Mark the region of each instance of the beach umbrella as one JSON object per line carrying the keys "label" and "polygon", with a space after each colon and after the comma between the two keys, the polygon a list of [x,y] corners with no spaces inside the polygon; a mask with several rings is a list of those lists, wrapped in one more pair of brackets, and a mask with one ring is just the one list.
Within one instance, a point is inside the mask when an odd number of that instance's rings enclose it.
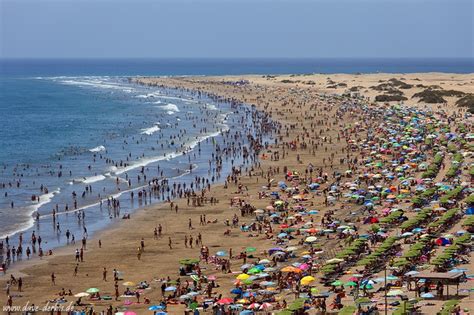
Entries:
{"label": "beach umbrella", "polygon": [[98,288],[97,288],[90,288],[85,291],[88,293],[92,293],[90,294],[97,293],[100,291]]}
{"label": "beach umbrella", "polygon": [[302,271],[301,269],[291,266],[287,266],[281,269],[282,272],[290,272],[301,273]]}
{"label": "beach umbrella", "polygon": [[261,272],[262,270],[258,268],[254,267],[250,269],[250,271],[249,269],[247,273],[250,274],[256,274]]}
{"label": "beach umbrella", "polygon": [[343,284],[342,281],[338,280],[335,281],[330,284],[334,286],[339,286]]}
{"label": "beach umbrella", "polygon": [[404,292],[402,290],[398,289],[392,289],[394,290],[390,290],[387,294],[387,296],[391,296],[391,297],[395,296],[404,295]]}
{"label": "beach umbrella", "polygon": [[343,259],[337,258],[333,258],[326,261],[326,263],[330,264],[335,263],[339,263],[344,261]]}
{"label": "beach umbrella", "polygon": [[137,315],[135,312],[131,311],[127,311],[123,314],[126,315]]}
{"label": "beach umbrella", "polygon": [[177,288],[173,286],[168,286],[170,287],[166,287],[165,290],[167,292],[176,291]]}
{"label": "beach umbrella", "polygon": [[262,264],[269,264],[270,262],[270,260],[266,259],[262,259],[257,263]]}
{"label": "beach umbrella", "polygon": [[241,315],[254,315],[255,313],[253,311],[249,310],[244,310],[239,313]]}
{"label": "beach umbrella", "polygon": [[284,238],[288,236],[288,234],[286,233],[281,233],[276,236],[279,238]]}
{"label": "beach umbrella", "polygon": [[166,315],[169,314],[163,311],[158,311],[160,312],[156,312],[155,315]]}
{"label": "beach umbrella", "polygon": [[242,289],[238,288],[235,288],[231,290],[230,293],[239,295],[242,294]]}
{"label": "beach umbrella", "polygon": [[277,283],[269,281],[268,281],[264,281],[259,284],[262,286],[270,287],[275,285]]}
{"label": "beach umbrella", "polygon": [[135,283],[130,281],[128,281],[121,284],[124,286],[135,286]]}
{"label": "beach umbrella", "polygon": [[219,300],[216,302],[219,304],[231,304],[233,303],[233,299],[229,298],[223,298]]}
{"label": "beach umbrella", "polygon": [[249,278],[250,276],[247,274],[241,273],[243,274],[239,274],[236,278],[238,280],[245,280]]}
{"label": "beach umbrella", "polygon": [[259,303],[253,303],[249,305],[248,308],[249,309],[257,309],[261,306],[260,305]]}
{"label": "beach umbrella", "polygon": [[308,214],[314,215],[319,213],[319,211],[315,210],[311,210],[307,212],[309,213]]}
{"label": "beach umbrella", "polygon": [[179,297],[179,299],[184,301],[192,299],[192,297],[190,295],[186,294],[182,295]]}
{"label": "beach umbrella", "polygon": [[426,299],[428,299],[434,298],[434,295],[431,293],[424,293],[419,296]]}
{"label": "beach umbrella", "polygon": [[76,297],[86,297],[90,295],[90,294],[85,292],[81,292],[74,295]]}
{"label": "beach umbrella", "polygon": [[304,277],[300,280],[300,281],[302,285],[308,285],[312,282],[316,280],[314,277],[310,276],[306,276]]}
{"label": "beach umbrella", "polygon": [[393,275],[389,275],[388,277],[387,275],[387,280],[392,280],[390,281],[397,280],[398,280],[398,277]]}
{"label": "beach umbrella", "polygon": [[314,236],[310,236],[306,238],[305,241],[305,242],[310,243],[312,243],[316,241],[318,239]]}
{"label": "beach umbrella", "polygon": [[360,288],[364,288],[368,290],[369,290],[373,289],[373,285],[369,283],[364,283],[366,284],[362,284],[360,287]]}
{"label": "beach umbrella", "polygon": [[243,265],[239,268],[242,270],[251,268],[255,265],[251,264],[248,264],[248,263]]}
{"label": "beach umbrella", "polygon": [[358,286],[356,285],[358,284],[353,281],[348,281],[350,282],[346,282],[344,285],[344,286],[348,287],[355,286],[353,287]]}
{"label": "beach umbrella", "polygon": [[221,256],[225,256],[228,254],[224,251],[218,251],[216,254],[216,256],[223,257]]}
{"label": "beach umbrella", "polygon": [[239,310],[243,308],[243,305],[241,304],[231,304],[233,305],[229,305],[229,309],[232,310]]}
{"label": "beach umbrella", "polygon": [[271,304],[267,302],[263,303],[262,303],[259,308],[259,310],[271,310],[273,308],[272,304]]}
{"label": "beach umbrella", "polygon": [[412,276],[420,273],[417,271],[410,271],[406,273],[403,275],[408,276]]}
{"label": "beach umbrella", "polygon": [[255,252],[256,250],[256,248],[254,247],[247,247],[246,250],[246,252]]}
{"label": "beach umbrella", "polygon": [[149,307],[148,310],[153,311],[158,311],[164,309],[164,306],[160,305],[153,305]]}
{"label": "beach umbrella", "polygon": [[315,287],[312,287],[310,290],[312,294],[318,294],[319,293],[319,289]]}

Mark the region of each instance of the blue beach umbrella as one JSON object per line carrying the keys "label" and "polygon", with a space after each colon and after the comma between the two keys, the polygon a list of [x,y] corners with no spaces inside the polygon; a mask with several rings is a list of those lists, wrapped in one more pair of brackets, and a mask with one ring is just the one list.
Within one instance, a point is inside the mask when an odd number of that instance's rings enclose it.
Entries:
{"label": "blue beach umbrella", "polygon": [[434,295],[431,293],[425,293],[420,295],[422,296],[420,297],[427,299],[434,298]]}

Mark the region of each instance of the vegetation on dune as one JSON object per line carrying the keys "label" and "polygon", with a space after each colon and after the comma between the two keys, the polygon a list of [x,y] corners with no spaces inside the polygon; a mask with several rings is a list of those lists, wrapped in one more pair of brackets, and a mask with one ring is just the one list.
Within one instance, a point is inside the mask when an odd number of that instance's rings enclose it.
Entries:
{"label": "vegetation on dune", "polygon": [[442,97],[462,97],[466,94],[464,92],[453,90],[449,90],[435,89],[434,87],[430,86],[430,87],[421,92],[415,93],[412,98],[419,98],[419,102],[430,103],[444,103],[447,101]]}
{"label": "vegetation on dune", "polygon": [[392,85],[398,87],[402,89],[409,89],[413,87],[413,85],[408,84],[400,80],[393,78],[388,81],[391,82]]}
{"label": "vegetation on dune", "polygon": [[395,101],[400,102],[398,101],[403,101],[407,100],[407,98],[401,95],[392,95],[383,94],[375,96],[375,100],[377,102],[390,102]]}
{"label": "vegetation on dune", "polygon": [[456,105],[462,107],[467,107],[469,112],[472,113],[474,113],[474,94],[465,94],[463,97],[458,100],[457,99]]}

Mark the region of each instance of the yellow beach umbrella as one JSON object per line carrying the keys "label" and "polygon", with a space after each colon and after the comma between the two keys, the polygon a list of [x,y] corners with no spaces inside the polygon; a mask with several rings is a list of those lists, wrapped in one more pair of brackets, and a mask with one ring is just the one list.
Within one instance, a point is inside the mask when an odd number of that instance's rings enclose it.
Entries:
{"label": "yellow beach umbrella", "polygon": [[130,281],[126,281],[128,282],[125,282],[121,285],[126,286],[135,286],[135,283]]}
{"label": "yellow beach umbrella", "polygon": [[316,280],[314,277],[310,276],[306,276],[304,277],[300,280],[300,281],[302,285],[308,285],[312,282]]}
{"label": "yellow beach umbrella", "polygon": [[238,275],[236,279],[241,280],[245,280],[249,278],[250,276],[248,274],[243,273],[239,275]]}

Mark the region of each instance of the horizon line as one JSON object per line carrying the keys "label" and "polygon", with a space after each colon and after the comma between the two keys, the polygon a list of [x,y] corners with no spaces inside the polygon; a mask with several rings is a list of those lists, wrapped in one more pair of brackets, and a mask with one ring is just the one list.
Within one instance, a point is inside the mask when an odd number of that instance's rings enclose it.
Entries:
{"label": "horizon line", "polygon": [[377,57],[369,56],[367,57],[0,57],[0,60],[161,60],[231,60],[242,59],[240,60],[251,59],[286,60],[343,60],[345,59],[350,60],[363,60],[372,59],[376,60],[391,59],[421,59],[436,60],[445,59],[474,60],[474,56],[456,57],[424,57],[416,56],[412,57],[408,56],[398,57],[399,56]]}

